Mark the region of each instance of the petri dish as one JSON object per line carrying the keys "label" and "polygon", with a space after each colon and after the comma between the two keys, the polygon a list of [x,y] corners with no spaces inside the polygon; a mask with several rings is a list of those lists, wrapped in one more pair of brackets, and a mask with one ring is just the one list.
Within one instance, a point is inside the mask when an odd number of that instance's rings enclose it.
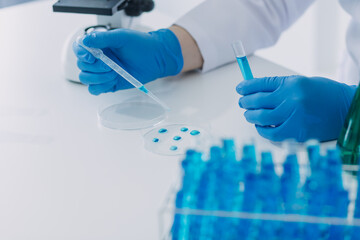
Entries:
{"label": "petri dish", "polygon": [[167,115],[165,109],[160,105],[156,103],[147,102],[141,101],[130,102],[126,102],[110,105],[100,107],[98,111],[98,119],[101,124],[105,127],[112,129],[129,130],[133,130],[147,128],[152,127],[161,122],[165,119]]}

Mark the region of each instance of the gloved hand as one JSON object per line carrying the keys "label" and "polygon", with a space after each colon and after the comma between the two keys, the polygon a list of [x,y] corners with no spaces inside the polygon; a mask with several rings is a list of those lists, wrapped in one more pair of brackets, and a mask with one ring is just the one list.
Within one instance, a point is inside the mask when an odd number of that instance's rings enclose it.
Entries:
{"label": "gloved hand", "polygon": [[[163,29],[153,32],[145,33],[127,29],[119,29],[106,32],[95,32],[87,36],[83,41],[84,45],[89,47],[102,49],[104,53],[127,71],[137,79],[144,84],[162,77],[179,74],[183,67],[183,58],[179,41],[173,32],[167,29]],[[79,77],[81,82],[89,86],[89,92],[95,95],[108,92],[112,92],[123,89],[131,88],[131,85],[101,61],[92,56],[90,53],[76,43],[73,43],[73,49],[78,59],[78,67],[82,70]]]}
{"label": "gloved hand", "polygon": [[239,106],[247,110],[244,114],[248,122],[255,124],[256,128],[260,135],[273,141],[281,141],[287,139],[295,139],[300,142],[312,139],[317,139],[321,141],[333,140],[338,138],[353,97],[356,90],[356,86],[350,86],[333,81],[329,79],[317,77],[290,76],[288,77],[268,77],[255,79],[241,82],[237,87],[237,92],[244,96],[239,99]]}

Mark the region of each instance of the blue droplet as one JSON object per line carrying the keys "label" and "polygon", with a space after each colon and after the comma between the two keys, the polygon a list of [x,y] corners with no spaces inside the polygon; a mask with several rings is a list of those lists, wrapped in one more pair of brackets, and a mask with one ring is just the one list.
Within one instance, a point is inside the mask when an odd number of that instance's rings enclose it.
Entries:
{"label": "blue droplet", "polygon": [[200,133],[200,131],[196,130],[194,130],[189,133],[194,136],[201,134]]}
{"label": "blue droplet", "polygon": [[179,148],[176,146],[171,146],[170,149],[171,151],[175,151]]}
{"label": "blue droplet", "polygon": [[176,136],[172,139],[176,141],[182,140],[181,139],[181,137],[180,136]]}
{"label": "blue droplet", "polygon": [[158,138],[154,138],[152,141],[155,143],[159,142],[159,139]]}
{"label": "blue droplet", "polygon": [[160,133],[166,133],[167,131],[167,129],[163,128],[158,131]]}
{"label": "blue droplet", "polygon": [[187,132],[188,130],[188,128],[184,127],[180,129],[182,132]]}

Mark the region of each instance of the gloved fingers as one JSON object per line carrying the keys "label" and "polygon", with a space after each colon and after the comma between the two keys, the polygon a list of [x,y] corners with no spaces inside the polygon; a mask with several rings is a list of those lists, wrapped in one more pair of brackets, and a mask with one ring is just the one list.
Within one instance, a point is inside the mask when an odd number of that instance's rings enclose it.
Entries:
{"label": "gloved fingers", "polygon": [[88,35],[84,38],[83,42],[86,46],[96,48],[118,48],[122,47],[125,43],[129,41],[129,35],[130,37],[132,32],[133,34],[135,31],[127,29],[115,29],[117,30],[112,30],[104,32],[94,32]]}
{"label": "gloved fingers", "polygon": [[96,58],[90,53],[85,49],[79,45],[75,42],[73,44],[73,51],[78,59],[80,61],[85,62],[91,64],[95,62],[96,60]]}
{"label": "gloved fingers", "polygon": [[260,92],[258,93],[251,94],[240,98],[239,101],[239,105],[241,108],[254,110],[255,109],[274,109],[281,104],[281,100],[276,93],[268,93]]}
{"label": "gloved fingers", "polygon": [[275,142],[282,141],[288,139],[295,139],[298,141],[302,141],[306,140],[304,132],[308,131],[303,128],[299,122],[295,121],[297,114],[297,110],[294,106],[294,103],[290,101],[289,102],[285,102],[280,105],[276,110],[280,109],[279,112],[286,112],[286,116],[284,113],[285,122],[284,120],[281,124],[276,125],[276,124],[267,125],[261,126],[263,125],[255,125],[258,132],[261,136],[265,138]]}
{"label": "gloved fingers", "polygon": [[247,121],[254,124],[261,126],[279,126],[285,122],[289,119],[293,112],[293,108],[292,104],[285,101],[284,100],[277,108],[273,109],[263,109],[249,110],[244,113],[244,115]]}
{"label": "gloved fingers", "polygon": [[279,134],[279,127],[265,126],[263,126],[255,125],[256,129],[261,136],[272,141],[279,142],[284,140],[287,139],[283,134]]}
{"label": "gloved fingers", "polygon": [[97,84],[101,84],[113,81],[117,78],[117,73],[116,73],[113,71],[105,73],[94,73],[82,71],[79,76],[80,82],[86,85]]}
{"label": "gloved fingers", "polygon": [[239,94],[243,95],[247,95],[252,94],[259,92],[272,92],[276,90],[283,82],[285,77],[265,77],[263,78],[256,78],[249,81],[243,81],[237,86],[236,90]]}
{"label": "gloved fingers", "polygon": [[110,72],[113,70],[100,60],[97,59],[94,63],[91,64],[89,63],[78,60],[77,64],[80,70],[87,72],[99,73],[103,73]]}
{"label": "gloved fingers", "polygon": [[110,92],[114,92],[115,90],[116,80],[113,81],[101,84],[93,84],[89,85],[88,89],[91,94],[94,95],[101,95],[99,94]]}
{"label": "gloved fingers", "polygon": [[277,113],[273,110],[267,109],[259,109],[255,110],[249,110],[244,113],[244,115],[247,121],[254,124],[261,126],[276,126],[280,125],[286,120],[286,116]]}

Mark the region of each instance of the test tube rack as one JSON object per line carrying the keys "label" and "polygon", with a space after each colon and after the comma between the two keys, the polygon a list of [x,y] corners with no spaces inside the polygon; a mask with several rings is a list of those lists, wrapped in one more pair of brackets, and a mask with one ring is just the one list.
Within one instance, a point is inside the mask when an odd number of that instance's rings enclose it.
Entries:
{"label": "test tube rack", "polygon": [[284,161],[274,161],[272,153],[268,150],[257,154],[254,144],[243,145],[241,159],[237,158],[235,143],[230,139],[222,141],[222,146],[212,146],[208,154],[190,149],[181,163],[181,175],[179,183],[172,188],[160,213],[161,239],[185,240],[190,239],[220,239],[224,240],[249,239],[360,239],[360,197],[357,197],[357,177],[342,169],[340,155],[338,149],[334,148],[327,149],[326,154],[321,154],[320,144],[309,144],[306,149],[307,161],[299,161],[297,153],[292,150],[288,153]]}

